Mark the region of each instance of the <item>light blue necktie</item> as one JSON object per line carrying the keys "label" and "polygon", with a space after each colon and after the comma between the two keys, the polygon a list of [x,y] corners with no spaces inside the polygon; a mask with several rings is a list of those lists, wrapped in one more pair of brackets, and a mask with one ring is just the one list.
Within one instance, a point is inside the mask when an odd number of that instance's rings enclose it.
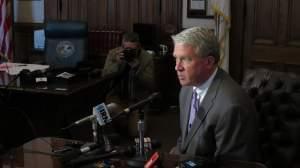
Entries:
{"label": "light blue necktie", "polygon": [[199,108],[199,96],[195,89],[193,92],[192,99],[191,107],[190,110],[189,121],[188,130],[190,130],[190,128],[191,128],[197,112],[198,112]]}

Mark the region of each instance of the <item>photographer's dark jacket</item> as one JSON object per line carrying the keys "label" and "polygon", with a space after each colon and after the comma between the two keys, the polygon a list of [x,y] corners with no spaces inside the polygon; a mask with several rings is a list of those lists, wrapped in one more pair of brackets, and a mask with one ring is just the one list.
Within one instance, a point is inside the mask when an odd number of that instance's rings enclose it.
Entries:
{"label": "photographer's dark jacket", "polygon": [[[140,54],[134,59],[138,59],[139,65],[135,68],[130,68],[126,63],[126,61],[119,62],[117,59],[117,54],[121,47],[119,47],[114,49],[110,50],[107,56],[102,73],[102,77],[103,76],[116,72],[121,71],[126,71],[121,78],[123,77],[125,80],[126,76],[126,75],[130,75],[130,80],[125,82],[122,78],[120,83],[120,85],[115,88],[113,92],[117,92],[116,91],[115,89],[119,89],[118,91],[122,90],[123,91],[127,89],[128,92],[131,92],[128,98],[131,99],[138,99],[143,98],[153,91],[155,87],[154,66],[153,57],[154,56],[143,49],[141,49]],[[126,87],[124,87],[124,82],[128,83]],[[127,66],[129,67],[123,67]]]}

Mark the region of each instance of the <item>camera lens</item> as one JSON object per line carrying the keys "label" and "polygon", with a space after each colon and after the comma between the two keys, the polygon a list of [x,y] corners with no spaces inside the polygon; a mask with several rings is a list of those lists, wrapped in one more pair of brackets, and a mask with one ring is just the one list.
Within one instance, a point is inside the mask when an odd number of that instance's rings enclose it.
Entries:
{"label": "camera lens", "polygon": [[124,59],[128,61],[132,60],[136,55],[136,49],[126,48],[126,50],[125,48],[123,52],[124,54]]}

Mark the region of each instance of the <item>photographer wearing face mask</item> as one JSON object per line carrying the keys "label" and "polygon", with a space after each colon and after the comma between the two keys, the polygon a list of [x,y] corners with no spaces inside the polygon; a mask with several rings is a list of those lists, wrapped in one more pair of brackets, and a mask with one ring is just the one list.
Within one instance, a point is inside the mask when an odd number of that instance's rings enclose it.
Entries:
{"label": "photographer wearing face mask", "polygon": [[[116,102],[124,106],[125,107],[142,99],[146,97],[153,92],[155,88],[154,71],[153,55],[149,53],[141,47],[138,34],[131,32],[123,34],[122,42],[122,46],[116,48],[111,50],[108,54],[102,72],[102,76],[117,72],[121,72],[122,74],[117,85],[111,92],[108,97],[107,101]],[[130,124],[135,124],[137,123],[131,122]]]}

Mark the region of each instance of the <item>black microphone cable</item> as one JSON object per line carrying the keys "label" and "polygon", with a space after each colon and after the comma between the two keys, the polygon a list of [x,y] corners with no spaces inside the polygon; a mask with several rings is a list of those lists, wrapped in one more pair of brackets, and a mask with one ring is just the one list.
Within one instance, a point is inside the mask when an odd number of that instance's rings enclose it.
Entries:
{"label": "black microphone cable", "polygon": [[98,155],[90,156],[85,156],[70,160],[70,161],[66,163],[66,165],[71,166],[76,166],[93,162],[103,159],[115,156],[121,156],[123,155],[127,157],[131,157],[134,156],[135,152],[135,151],[134,147],[130,146],[126,147],[120,147],[115,149],[108,153]]}

